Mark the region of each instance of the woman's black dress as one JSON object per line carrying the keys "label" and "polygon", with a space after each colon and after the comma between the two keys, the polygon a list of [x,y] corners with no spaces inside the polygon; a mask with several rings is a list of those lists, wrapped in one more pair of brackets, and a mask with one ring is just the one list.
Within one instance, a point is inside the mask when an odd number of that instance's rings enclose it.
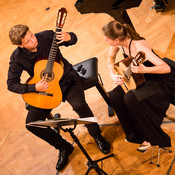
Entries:
{"label": "woman's black dress", "polygon": [[[134,90],[130,90],[126,95],[121,86],[118,86],[110,92],[109,97],[112,105],[123,128],[126,134],[126,139],[131,142],[136,143],[142,143],[143,141],[147,141],[151,143],[151,145],[157,145],[160,147],[171,147],[171,140],[169,136],[162,130],[161,125],[163,120],[166,115],[166,112],[169,106],[170,102],[170,94],[175,88],[175,68],[170,65],[171,69],[171,72],[166,74],[144,74],[146,81],[144,85]],[[146,66],[152,66],[152,64],[148,61],[142,63]]]}

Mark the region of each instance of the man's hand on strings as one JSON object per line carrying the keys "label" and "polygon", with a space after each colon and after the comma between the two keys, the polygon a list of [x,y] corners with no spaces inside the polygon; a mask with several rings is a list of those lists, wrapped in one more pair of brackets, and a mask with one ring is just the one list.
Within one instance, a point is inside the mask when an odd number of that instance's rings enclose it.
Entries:
{"label": "man's hand on strings", "polygon": [[64,31],[60,32],[56,32],[56,39],[60,41],[58,42],[56,43],[59,44],[65,41],[69,41],[71,38],[70,34],[66,32],[62,32]]}
{"label": "man's hand on strings", "polygon": [[35,87],[36,91],[46,91],[48,88],[48,83],[47,82],[43,77],[40,81],[35,84]]}

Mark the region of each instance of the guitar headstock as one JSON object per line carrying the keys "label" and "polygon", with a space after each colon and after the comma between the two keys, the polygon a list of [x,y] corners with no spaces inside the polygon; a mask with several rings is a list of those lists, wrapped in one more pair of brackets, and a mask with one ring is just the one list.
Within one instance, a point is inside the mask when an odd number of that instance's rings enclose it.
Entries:
{"label": "guitar headstock", "polygon": [[146,58],[145,53],[141,51],[139,51],[135,57],[134,59],[133,57],[133,62],[135,66],[138,66],[139,64],[144,62]]}
{"label": "guitar headstock", "polygon": [[67,14],[67,12],[65,8],[61,8],[58,12],[56,23],[56,27],[59,28],[63,28]]}

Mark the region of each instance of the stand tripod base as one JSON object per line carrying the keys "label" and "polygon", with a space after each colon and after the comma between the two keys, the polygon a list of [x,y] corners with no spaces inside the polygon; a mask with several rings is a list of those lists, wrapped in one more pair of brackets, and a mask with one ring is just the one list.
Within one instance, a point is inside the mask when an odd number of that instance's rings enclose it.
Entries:
{"label": "stand tripod base", "polygon": [[114,154],[111,154],[103,158],[99,159],[95,161],[93,161],[82,145],[79,141],[77,137],[75,135],[73,131],[75,129],[77,124],[75,120],[74,123],[74,127],[72,128],[67,128],[65,129],[60,126],[62,125],[59,125],[61,129],[65,132],[69,132],[69,133],[75,142],[81,150],[84,155],[85,155],[88,160],[87,165],[88,165],[88,169],[85,175],[89,175],[87,174],[91,171],[90,170],[94,169],[98,174],[99,175],[107,175],[107,173],[102,170],[98,165],[97,163],[100,161],[101,161],[110,157],[114,157]]}
{"label": "stand tripod base", "polygon": [[97,163],[100,161],[104,160],[111,157],[114,157],[114,154],[111,154],[107,156],[102,158],[95,161],[88,161],[87,164],[89,168],[88,169],[85,175],[89,175],[87,174],[91,171],[89,170],[95,169],[95,170],[98,174],[99,175],[103,175],[101,174],[107,175],[107,173],[106,173],[99,167]]}

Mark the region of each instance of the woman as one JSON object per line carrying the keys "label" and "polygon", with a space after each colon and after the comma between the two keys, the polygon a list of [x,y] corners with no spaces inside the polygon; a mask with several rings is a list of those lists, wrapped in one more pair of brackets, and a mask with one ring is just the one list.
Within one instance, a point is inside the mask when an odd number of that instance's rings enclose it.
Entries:
{"label": "woman", "polygon": [[[107,62],[112,80],[118,85],[110,94],[109,97],[118,117],[123,128],[126,134],[126,140],[135,143],[141,144],[137,150],[143,152],[147,150],[151,145],[157,145],[160,147],[171,147],[171,140],[169,136],[162,130],[160,126],[166,114],[170,102],[169,95],[175,87],[175,69],[166,63],[154,53],[150,46],[144,38],[134,31],[126,24],[122,25],[122,24],[116,21],[112,21],[105,25],[102,29],[104,36],[105,41],[110,45],[110,48]],[[135,57],[139,51],[144,52],[146,57],[146,61],[138,66],[134,66],[131,62],[131,71],[134,73],[139,73],[144,74],[145,80],[146,78],[146,83],[143,85],[126,93],[124,91],[120,85],[122,85],[124,81],[122,76],[117,73],[114,65],[116,61],[116,55],[121,48],[125,58],[129,56]]]}

